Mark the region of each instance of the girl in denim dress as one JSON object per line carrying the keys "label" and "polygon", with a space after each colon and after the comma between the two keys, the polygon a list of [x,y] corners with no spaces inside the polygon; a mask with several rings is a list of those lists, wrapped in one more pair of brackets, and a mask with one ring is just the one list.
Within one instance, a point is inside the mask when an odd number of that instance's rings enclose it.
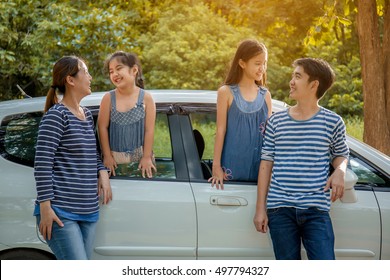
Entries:
{"label": "girl in denim dress", "polygon": [[223,184],[224,180],[246,181],[256,181],[257,179],[264,131],[267,118],[270,116],[272,111],[271,96],[268,90],[264,87],[266,79],[267,57],[267,50],[265,45],[255,40],[248,39],[241,42],[237,50],[223,86],[218,89],[217,106],[217,128],[215,140],[214,155],[212,172],[212,176],[209,180],[214,187],[223,189]]}
{"label": "girl in denim dress", "polygon": [[119,164],[126,164],[134,162],[139,162],[138,168],[140,169],[143,177],[152,178],[153,169],[156,172],[152,149],[153,144],[156,109],[155,104],[151,95],[143,89],[143,82],[140,62],[135,54],[117,51],[108,58],[105,64],[106,71],[108,70],[111,81],[117,88],[106,94],[103,98],[101,102],[98,120],[98,127],[104,165],[110,169],[112,175],[116,175],[115,170]]}

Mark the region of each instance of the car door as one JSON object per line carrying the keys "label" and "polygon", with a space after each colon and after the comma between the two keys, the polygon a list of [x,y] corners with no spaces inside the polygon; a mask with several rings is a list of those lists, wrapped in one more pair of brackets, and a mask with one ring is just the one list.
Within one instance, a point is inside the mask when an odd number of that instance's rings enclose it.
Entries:
{"label": "car door", "polygon": [[97,228],[97,233],[93,257],[95,259],[196,259],[196,245],[197,237],[195,204],[188,178],[187,166],[185,161],[180,129],[178,122],[178,116],[158,109],[155,132],[154,151],[158,170],[153,179],[146,179],[142,178],[136,164],[123,166],[117,170],[117,176],[110,179],[114,199],[108,205],[101,206],[100,218]]}
{"label": "car door", "polygon": [[[255,229],[253,221],[257,192],[256,183],[229,182],[225,184],[224,190],[218,190],[210,185],[207,180],[211,175],[211,161],[213,153],[215,132],[215,113],[212,108],[199,107],[190,112],[186,122],[183,119],[182,126],[183,140],[189,165],[199,172],[189,171],[191,184],[195,199],[198,219],[198,249],[197,253],[198,259],[273,259],[273,252],[268,234],[259,234]],[[199,155],[200,146],[198,137],[193,135],[194,130],[199,132],[204,141],[204,150]]]}
{"label": "car door", "polygon": [[[389,158],[376,153],[374,157],[374,160],[381,158],[381,160],[386,161],[387,165],[382,167],[383,169],[378,166],[371,160],[354,150],[351,150],[351,153],[349,163],[350,168],[354,171],[358,178],[357,183],[355,187],[358,191],[359,198],[361,192],[369,190],[373,192],[378,206],[379,211],[380,227],[378,231],[382,239],[380,241],[381,246],[380,249],[380,259],[390,259],[390,167],[390,162]],[[366,150],[368,154],[373,153]],[[359,220],[363,220],[362,216]]]}
{"label": "car door", "polygon": [[[252,221],[255,211],[257,188],[255,183],[251,184],[239,182],[225,183],[225,190],[217,190],[211,187],[206,175],[202,173],[202,177],[190,177],[191,183],[195,198],[198,218],[198,259],[226,258],[241,259],[269,259],[274,258],[269,234],[263,234],[256,231]],[[365,188],[357,187],[355,191],[358,199],[353,203],[345,203],[338,200],[332,206],[330,214],[332,218],[336,240],[335,245],[336,259],[380,259],[381,241],[381,223],[378,203],[372,188]],[[200,169],[205,162],[211,167],[212,155],[212,150],[214,146],[215,128],[215,113],[198,108],[198,110],[190,112],[190,131],[194,129],[200,131],[204,139],[205,147],[202,155],[197,157],[201,159]],[[191,143],[190,136],[185,143],[186,153],[195,153],[190,149],[197,143]],[[306,252],[302,249],[304,258]]]}
{"label": "car door", "polygon": [[336,259],[357,260],[380,259],[381,243],[381,223],[378,205],[375,194],[371,188],[355,186],[357,201],[352,203],[344,203],[338,200],[332,204],[330,213],[331,215],[335,237],[335,249]]}

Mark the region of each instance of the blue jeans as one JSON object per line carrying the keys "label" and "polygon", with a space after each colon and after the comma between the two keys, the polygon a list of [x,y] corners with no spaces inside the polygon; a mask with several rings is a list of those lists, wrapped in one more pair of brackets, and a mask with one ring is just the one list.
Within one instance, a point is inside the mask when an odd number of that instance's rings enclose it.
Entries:
{"label": "blue jeans", "polygon": [[274,251],[276,260],[301,260],[301,242],[307,253],[308,259],[323,260],[335,260],[334,247],[334,233],[329,213],[316,208],[302,209],[283,207],[282,208],[268,209],[267,213],[269,219],[268,224],[270,231]]}
{"label": "blue jeans", "polygon": [[[90,259],[92,252],[97,222],[87,222],[70,220],[62,217],[59,217],[65,226],[61,227],[55,222],[53,222],[51,239],[46,241],[54,254],[58,260],[85,260]],[[40,224],[40,215],[37,215],[37,223]]]}

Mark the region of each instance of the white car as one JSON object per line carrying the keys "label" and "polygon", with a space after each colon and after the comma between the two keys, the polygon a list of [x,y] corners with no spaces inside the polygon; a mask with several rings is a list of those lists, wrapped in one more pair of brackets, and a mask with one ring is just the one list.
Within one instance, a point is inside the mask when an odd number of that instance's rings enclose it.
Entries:
{"label": "white car", "polygon": [[[211,187],[207,180],[210,176],[215,130],[216,91],[150,90],[156,103],[157,113],[154,149],[158,171],[154,179],[143,179],[133,165],[119,169],[116,177],[110,177],[114,200],[108,205],[102,205],[92,259],[274,259],[269,235],[257,232],[252,221],[254,215],[256,199],[256,182],[226,182],[223,192]],[[45,99],[44,97],[0,102],[0,259],[54,259],[54,256],[39,234],[33,214],[33,209],[36,192],[33,172],[34,148]],[[390,158],[374,149],[348,136],[348,142],[351,152],[345,197],[332,204],[331,213],[335,234],[335,250],[337,259],[390,259]],[[94,93],[81,102],[97,117],[100,101],[104,93]],[[274,112],[281,110],[286,106],[283,102],[273,101]]]}

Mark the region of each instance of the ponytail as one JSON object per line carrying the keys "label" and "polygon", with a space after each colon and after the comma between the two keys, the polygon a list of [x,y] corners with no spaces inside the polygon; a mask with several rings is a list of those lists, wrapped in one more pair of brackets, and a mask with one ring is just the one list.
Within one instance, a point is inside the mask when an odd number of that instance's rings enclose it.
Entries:
{"label": "ponytail", "polygon": [[139,65],[138,70],[136,77],[136,85],[141,88],[144,89],[144,78],[143,80],[141,69]]}
{"label": "ponytail", "polygon": [[47,94],[46,99],[44,110],[45,113],[54,105],[58,103],[58,100],[55,87],[51,86]]}

